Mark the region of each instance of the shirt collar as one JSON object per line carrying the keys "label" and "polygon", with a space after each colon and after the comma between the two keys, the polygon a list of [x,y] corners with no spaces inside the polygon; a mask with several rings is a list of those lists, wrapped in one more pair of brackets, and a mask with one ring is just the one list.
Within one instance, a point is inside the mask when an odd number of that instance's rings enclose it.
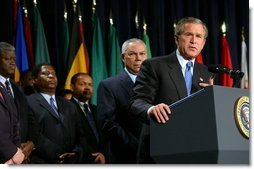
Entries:
{"label": "shirt collar", "polygon": [[56,101],[55,95],[53,95],[51,96],[45,93],[40,92],[41,95],[46,99],[48,103],[50,103],[50,99],[51,97]]}
{"label": "shirt collar", "polygon": [[193,63],[194,66],[195,59],[189,60],[184,59],[184,58],[180,53],[178,49],[176,51],[176,55],[179,62],[182,68],[185,68],[186,67],[186,63],[190,61]]}
{"label": "shirt collar", "polygon": [[137,75],[131,74],[126,67],[124,69],[127,73],[133,82],[134,83],[135,83]]}
{"label": "shirt collar", "polygon": [[80,101],[74,96],[73,97],[73,98],[82,108],[84,105],[85,104],[89,105],[87,100],[85,103]]}
{"label": "shirt collar", "polygon": [[1,75],[0,76],[0,81],[4,86],[7,79],[10,83],[10,79],[8,78],[6,78]]}

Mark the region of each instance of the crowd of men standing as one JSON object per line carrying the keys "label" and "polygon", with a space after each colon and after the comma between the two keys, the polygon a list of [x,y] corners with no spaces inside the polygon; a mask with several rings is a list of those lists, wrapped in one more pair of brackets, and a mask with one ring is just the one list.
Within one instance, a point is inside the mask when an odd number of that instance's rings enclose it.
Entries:
{"label": "crowd of men standing", "polygon": [[[97,106],[90,104],[89,100],[91,99],[93,92],[93,82],[91,76],[83,72],[79,72],[74,75],[71,80],[71,99],[56,95],[56,90],[58,81],[54,67],[50,64],[44,63],[36,65],[32,70],[28,70],[22,73],[20,84],[16,84],[11,78],[13,76],[16,66],[15,48],[11,45],[4,42],[0,42],[0,74],[1,90],[0,95],[1,107],[1,121],[0,134],[1,140],[0,157],[1,163],[10,164],[19,164],[23,163],[30,164],[102,164],[109,163],[111,164],[136,163],[136,155],[137,151],[139,134],[132,134],[141,130],[141,127],[133,126],[133,122],[125,120],[123,116],[128,116],[128,103],[132,93],[132,89],[134,82],[127,74],[137,74],[143,60],[146,59],[146,48],[144,42],[139,39],[131,39],[124,42],[123,49],[122,59],[125,65],[125,71],[114,79],[120,79],[112,82],[110,78],[102,82],[100,89],[102,96],[99,96],[98,108],[102,108],[97,110]],[[105,90],[107,87],[106,83],[113,83],[117,86],[121,84],[122,88],[111,88],[110,91],[121,95],[109,97],[105,100],[108,91]],[[132,131],[127,128],[128,123],[132,127]],[[123,120],[117,120],[120,116]],[[118,105],[118,100],[122,100]]]}
{"label": "crowd of men standing", "polygon": [[[212,75],[205,66],[195,62],[195,57],[203,50],[208,33],[206,25],[198,18],[187,17],[179,21],[175,29],[175,41],[178,48],[172,54],[147,60],[146,45],[142,40],[134,38],[123,42],[121,57],[125,67],[123,72],[115,76],[107,78],[100,83],[98,89],[93,89],[93,82],[91,76],[83,72],[79,72],[71,78],[71,98],[65,98],[56,94],[58,81],[54,67],[47,63],[38,64],[30,71],[25,72],[27,76],[22,76],[20,85],[15,84],[11,78],[14,73],[16,65],[15,48],[8,43],[0,42],[0,163],[13,164],[29,163],[34,164],[120,164],[155,163],[150,157],[149,146],[149,121],[154,120],[161,124],[166,123],[172,114],[168,105],[187,96],[196,91],[213,83]],[[98,95],[97,106],[90,104],[89,100],[93,94],[93,90],[97,90]],[[31,83],[25,83],[26,79]]]}

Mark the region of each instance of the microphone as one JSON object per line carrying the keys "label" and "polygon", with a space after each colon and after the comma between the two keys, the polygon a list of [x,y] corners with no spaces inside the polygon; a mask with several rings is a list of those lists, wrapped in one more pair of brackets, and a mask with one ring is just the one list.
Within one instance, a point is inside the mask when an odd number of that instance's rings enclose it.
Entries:
{"label": "microphone", "polygon": [[229,68],[223,65],[217,64],[219,65],[210,65],[208,66],[208,70],[213,73],[224,73],[229,74],[231,78],[239,78],[241,79],[244,75],[244,73],[238,70],[232,70]]}

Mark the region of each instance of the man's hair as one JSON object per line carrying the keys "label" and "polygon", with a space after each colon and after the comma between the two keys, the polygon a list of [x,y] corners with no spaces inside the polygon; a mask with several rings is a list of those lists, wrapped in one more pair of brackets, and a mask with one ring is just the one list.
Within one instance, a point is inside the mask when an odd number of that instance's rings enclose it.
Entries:
{"label": "man's hair", "polygon": [[20,81],[24,80],[28,73],[33,71],[32,70],[32,69],[29,68],[25,70],[20,73]]}
{"label": "man's hair", "polygon": [[179,21],[178,22],[174,30],[174,35],[177,36],[182,35],[184,32],[184,28],[185,24],[189,23],[193,23],[200,24],[202,25],[205,32],[205,34],[204,38],[207,38],[208,34],[208,30],[206,24],[199,19],[198,18],[190,17],[186,17],[184,18],[183,18]]}
{"label": "man's hair", "polygon": [[35,78],[37,78],[40,71],[41,71],[41,67],[45,65],[48,65],[53,66],[49,63],[42,63],[35,65],[34,69],[32,71],[32,76]]}
{"label": "man's hair", "polygon": [[71,79],[71,84],[73,84],[73,86],[76,82],[78,77],[82,75],[85,75],[90,77],[91,76],[87,73],[81,72],[77,72],[79,73],[74,74]]}
{"label": "man's hair", "polygon": [[130,39],[129,39],[124,42],[122,46],[122,54],[125,53],[128,48],[130,43],[135,42],[141,42],[146,46],[144,42],[140,39],[134,38]]}
{"label": "man's hair", "polygon": [[15,47],[8,43],[4,42],[0,42],[0,57],[1,57],[7,53],[5,52],[15,52]]}

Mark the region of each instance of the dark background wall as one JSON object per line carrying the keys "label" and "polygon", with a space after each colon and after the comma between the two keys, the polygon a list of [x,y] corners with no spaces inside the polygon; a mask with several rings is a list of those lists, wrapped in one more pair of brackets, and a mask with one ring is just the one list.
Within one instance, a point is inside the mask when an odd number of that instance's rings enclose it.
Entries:
{"label": "dark background wall", "polygon": [[[187,16],[191,16],[199,18],[207,24],[209,33],[205,47],[202,53],[205,64],[216,64],[220,62],[221,40],[222,33],[220,28],[224,20],[227,27],[227,37],[230,49],[232,62],[234,69],[240,69],[241,53],[241,32],[244,27],[247,47],[249,49],[249,0],[157,0],[97,0],[96,11],[100,19],[107,62],[108,62],[108,51],[106,47],[108,43],[109,25],[109,17],[112,12],[113,21],[117,31],[120,45],[128,38],[141,36],[142,30],[136,28],[135,17],[138,10],[140,25],[145,18],[147,25],[147,32],[150,38],[150,43],[153,58],[154,57],[171,53],[175,48],[173,32],[173,27],[174,23],[183,17]],[[51,63],[55,66],[59,78],[61,82],[65,81],[65,73],[60,63],[61,57],[61,49],[58,44],[60,40],[59,33],[63,28],[59,26],[60,18],[62,18],[64,7],[64,2],[67,2],[69,30],[71,31],[72,19],[72,0],[37,0],[38,5],[46,34],[47,42],[51,59]],[[13,16],[13,0],[0,0],[0,41],[4,41],[12,43],[15,35]],[[91,20],[92,12],[92,0],[77,0],[81,10],[84,24],[85,40],[89,55],[91,58],[92,30]],[[32,0],[26,0],[28,8],[28,12],[32,14]],[[33,16],[29,15],[31,25],[33,25]],[[23,0],[19,1],[23,4]]]}

